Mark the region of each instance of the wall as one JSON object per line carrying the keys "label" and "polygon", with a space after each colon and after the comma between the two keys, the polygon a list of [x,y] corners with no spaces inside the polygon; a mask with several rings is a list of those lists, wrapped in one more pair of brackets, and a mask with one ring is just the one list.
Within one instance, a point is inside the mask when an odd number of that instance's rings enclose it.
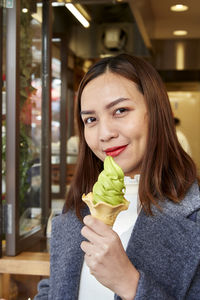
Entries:
{"label": "wall", "polygon": [[192,158],[193,158],[197,165],[199,174],[200,174],[200,91],[170,91],[168,93],[170,100],[173,112],[175,117],[179,118],[181,122],[180,127],[181,131],[185,134],[188,140],[191,147],[192,154]]}

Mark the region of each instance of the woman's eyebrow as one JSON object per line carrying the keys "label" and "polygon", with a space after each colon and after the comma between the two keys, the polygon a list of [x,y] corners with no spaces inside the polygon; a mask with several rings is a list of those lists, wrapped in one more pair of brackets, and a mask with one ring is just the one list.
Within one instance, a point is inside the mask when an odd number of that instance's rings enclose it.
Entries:
{"label": "woman's eyebrow", "polygon": [[131,99],[127,98],[125,98],[121,97],[111,102],[104,107],[107,109],[109,109],[121,102],[126,101]]}
{"label": "woman's eyebrow", "polygon": [[86,111],[82,111],[81,110],[80,115],[82,115],[95,114],[95,111],[93,110],[84,110]]}
{"label": "woman's eyebrow", "polygon": [[[104,107],[107,109],[109,109],[121,102],[126,101],[131,99],[127,98],[125,98],[121,97],[109,103]],[[95,110],[83,110],[85,111],[81,111],[80,114],[81,115],[95,114]]]}

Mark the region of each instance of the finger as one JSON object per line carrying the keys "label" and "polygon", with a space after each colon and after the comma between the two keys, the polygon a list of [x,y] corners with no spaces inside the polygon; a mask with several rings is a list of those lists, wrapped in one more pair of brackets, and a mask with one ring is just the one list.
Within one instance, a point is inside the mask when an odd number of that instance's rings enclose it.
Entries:
{"label": "finger", "polygon": [[84,237],[93,244],[97,244],[101,243],[102,237],[103,236],[101,236],[94,231],[89,227],[88,226],[84,226],[81,230],[81,233],[83,237]]}
{"label": "finger", "polygon": [[84,224],[90,228],[99,235],[102,236],[110,235],[108,234],[110,233],[112,229],[107,225],[105,224],[100,220],[91,216],[92,215],[87,215],[83,220]]}
{"label": "finger", "polygon": [[84,241],[81,244],[81,248],[85,253],[85,257],[87,257],[87,260],[92,261],[101,262],[101,260],[103,256],[100,250],[100,253],[97,248],[92,244],[88,242]]}
{"label": "finger", "polygon": [[84,241],[83,241],[80,246],[83,251],[84,251],[86,255],[91,256],[93,252],[93,246],[90,242]]}

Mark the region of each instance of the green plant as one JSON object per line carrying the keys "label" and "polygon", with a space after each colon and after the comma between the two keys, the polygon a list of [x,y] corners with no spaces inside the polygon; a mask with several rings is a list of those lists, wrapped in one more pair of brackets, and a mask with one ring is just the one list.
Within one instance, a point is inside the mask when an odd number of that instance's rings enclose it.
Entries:
{"label": "green plant", "polygon": [[24,210],[26,198],[27,193],[31,183],[30,181],[30,177],[29,173],[33,164],[33,157],[32,152],[30,147],[31,141],[29,137],[27,135],[24,129],[24,127],[22,124],[20,131],[20,139],[19,143],[20,143],[19,147],[20,149],[19,170],[20,181],[19,184],[19,197],[20,201],[19,206],[19,213],[22,214]]}
{"label": "green plant", "polygon": [[[20,100],[19,104],[20,108],[19,145],[19,174],[17,174],[19,181],[19,214],[21,215],[24,211],[27,206],[27,195],[31,184],[30,177],[30,171],[33,164],[33,153],[32,149],[31,128],[31,123],[26,121],[27,117],[26,114],[27,104],[30,104],[29,107],[30,111],[32,109],[31,105],[31,96],[36,90],[32,85],[32,77],[34,73],[35,67],[32,62],[32,48],[33,30],[31,24],[32,20],[31,11],[31,1],[27,0],[21,0],[21,7],[26,7],[29,11],[26,13],[21,13],[20,18],[20,58],[19,62],[20,88]],[[5,179],[6,172],[6,168],[5,164],[6,160],[6,132],[3,133],[2,140],[2,175]],[[5,121],[3,126],[6,127]]]}
{"label": "green plant", "polygon": [[[29,188],[30,184],[28,176],[28,172],[30,171],[31,167],[33,164],[33,157],[30,145],[31,145],[31,141],[29,137],[27,135],[25,131],[25,126],[24,128],[23,123],[21,126],[19,140],[19,149],[20,153],[19,164],[19,176],[20,180],[19,185],[19,197],[20,201],[19,208],[19,214],[23,213],[25,201],[25,198]],[[5,181],[6,171],[6,167],[5,163],[6,159],[6,135],[5,133],[2,137],[2,176]],[[4,203],[6,200],[6,196],[4,195],[3,194],[4,198]]]}
{"label": "green plant", "polygon": [[[27,13],[21,13],[20,34],[20,111],[20,115],[19,152],[19,175],[20,180],[19,197],[20,197],[19,210],[20,214],[22,214],[26,206],[26,197],[31,183],[30,180],[30,170],[33,163],[33,157],[31,143],[32,145],[31,134],[31,120],[27,120],[26,109],[32,110],[31,101],[31,95],[35,90],[31,83],[32,81],[32,76],[34,72],[34,67],[32,63],[32,48],[33,30],[31,24],[32,19],[31,12],[31,1],[27,0],[21,0],[21,7],[28,9]],[[31,110],[29,113],[31,114]]]}

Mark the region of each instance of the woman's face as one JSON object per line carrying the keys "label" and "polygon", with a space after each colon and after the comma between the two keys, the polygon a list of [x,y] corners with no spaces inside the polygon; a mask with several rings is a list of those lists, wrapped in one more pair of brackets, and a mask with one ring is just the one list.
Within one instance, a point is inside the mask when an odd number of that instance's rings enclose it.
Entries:
{"label": "woman's face", "polygon": [[94,79],[87,84],[83,91],[81,99],[81,116],[84,123],[84,133],[86,142],[90,148],[98,158],[104,161],[106,155],[111,155],[124,171],[125,175],[133,177],[135,174],[139,174],[147,143],[148,125],[148,115],[143,94],[138,90],[136,84],[129,80],[121,76],[108,72]]}

